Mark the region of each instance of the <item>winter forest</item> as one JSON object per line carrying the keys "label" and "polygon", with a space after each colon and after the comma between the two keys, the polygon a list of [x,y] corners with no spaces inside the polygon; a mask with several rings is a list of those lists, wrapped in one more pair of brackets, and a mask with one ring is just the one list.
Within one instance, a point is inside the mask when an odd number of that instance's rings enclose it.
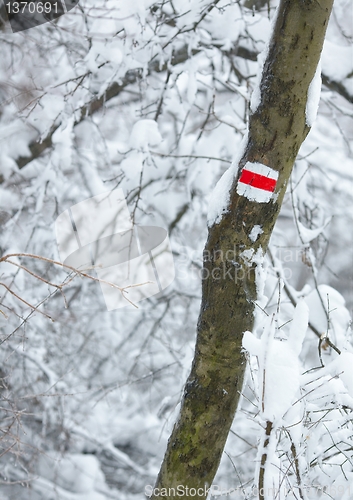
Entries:
{"label": "winter forest", "polygon": [[[296,28],[290,9],[307,9],[308,23],[314,9],[330,4],[329,0],[83,0],[59,19],[14,34],[7,18],[5,1],[0,8],[0,471],[0,500],[134,500],[164,498],[287,500],[353,499],[353,340],[351,326],[353,299],[353,14],[351,0],[334,0],[326,31],[318,28],[324,47],[313,41],[319,62],[299,67],[285,60],[275,71],[285,71],[292,83],[271,94],[271,53],[284,57],[286,36],[270,39],[283,15],[282,32]],[[305,93],[304,111],[294,112],[282,142],[276,135],[264,153],[248,156],[256,116],[266,116],[265,130],[285,122],[297,86]],[[298,155],[291,153],[292,125],[299,119],[305,129]],[[237,372],[231,399],[228,386],[216,384],[225,364]],[[112,197],[119,198],[119,215],[110,223],[105,220]],[[287,177],[266,160],[276,146]],[[119,262],[129,277],[110,270],[119,248],[124,255]],[[234,241],[220,257],[216,246],[213,241]],[[193,379],[190,371],[205,365],[204,379]],[[190,424],[188,434],[169,439]],[[184,463],[192,478],[180,472]],[[230,217],[232,200],[238,204]],[[197,331],[201,339],[194,351]],[[99,264],[101,252],[107,260]]]}

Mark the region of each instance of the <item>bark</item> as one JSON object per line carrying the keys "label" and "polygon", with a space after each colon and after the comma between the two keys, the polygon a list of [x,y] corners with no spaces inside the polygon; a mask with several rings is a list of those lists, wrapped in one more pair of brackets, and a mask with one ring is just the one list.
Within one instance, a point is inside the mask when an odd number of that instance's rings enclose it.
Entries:
{"label": "bark", "polygon": [[[186,383],[179,417],[173,429],[152,498],[187,498],[204,499],[216,473],[239,400],[245,368],[245,360],[241,350],[243,332],[253,328],[255,302],[257,297],[255,277],[257,264],[244,258],[244,250],[265,251],[282,203],[289,177],[299,149],[309,131],[305,116],[308,90],[318,64],[333,0],[281,0],[267,58],[264,65],[261,83],[261,102],[255,113],[250,117],[248,142],[231,189],[228,209],[219,223],[210,227],[204,255],[201,308],[197,328],[197,340],[191,372]],[[267,203],[257,203],[237,194],[236,187],[242,169],[247,161],[255,161],[267,165],[279,173],[274,200]],[[255,225],[261,225],[263,232],[254,244],[248,236]]]}

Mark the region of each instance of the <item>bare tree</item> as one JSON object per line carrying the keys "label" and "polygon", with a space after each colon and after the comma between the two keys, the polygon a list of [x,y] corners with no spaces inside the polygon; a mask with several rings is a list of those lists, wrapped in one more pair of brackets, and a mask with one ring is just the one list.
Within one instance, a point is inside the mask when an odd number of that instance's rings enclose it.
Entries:
{"label": "bare tree", "polygon": [[[257,297],[256,275],[279,212],[296,156],[310,129],[307,109],[310,90],[318,65],[333,1],[323,0],[318,2],[281,0],[261,78],[260,91],[260,102],[256,103],[249,122],[249,134],[234,177],[226,184],[223,177],[223,190],[229,190],[224,204],[215,219],[211,220],[204,255],[204,276],[194,361],[185,388],[179,417],[174,427],[156,484],[157,492],[164,488],[174,488],[175,493],[179,484],[196,489],[199,493],[195,498],[207,498],[206,487],[211,485],[217,470],[242,389],[246,361],[242,352],[242,337],[244,332],[252,329]],[[268,166],[261,174],[273,169],[278,175],[272,199],[262,200],[244,192],[238,188],[249,164]],[[257,181],[254,176],[249,182],[256,186]],[[256,227],[262,228],[255,236],[253,232]],[[217,196],[221,196],[221,189],[216,190]],[[172,493],[167,498],[175,498]]]}

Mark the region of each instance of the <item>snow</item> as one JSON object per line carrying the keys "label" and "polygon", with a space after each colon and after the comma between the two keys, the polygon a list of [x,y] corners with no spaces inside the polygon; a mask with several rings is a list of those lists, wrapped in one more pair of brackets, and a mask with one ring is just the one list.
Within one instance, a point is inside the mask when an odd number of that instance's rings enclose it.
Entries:
{"label": "snow", "polygon": [[307,373],[303,376],[303,381],[311,392],[314,401],[320,398],[326,398],[330,404],[333,397],[338,404],[347,406],[353,410],[353,353],[348,351],[343,351],[340,355],[336,355],[334,359],[321,368],[319,372]]}
{"label": "snow", "polygon": [[262,412],[262,419],[273,422],[279,422],[291,406],[299,397],[299,390],[300,384],[299,380],[300,370],[298,359],[285,341],[276,340],[271,337],[268,341],[267,351],[263,352],[263,365],[260,364],[260,373],[262,368],[264,391],[263,397],[264,405]]}
{"label": "snow", "polygon": [[265,46],[262,52],[259,53],[257,57],[258,65],[257,75],[250,101],[250,109],[253,114],[256,112],[261,102],[261,91],[260,86],[262,78],[263,67],[265,62],[268,55],[269,45],[270,41],[268,41]]}
{"label": "snow", "polygon": [[338,291],[327,285],[321,284],[318,288],[311,291],[304,299],[310,310],[309,316],[311,324],[322,334],[328,332],[330,339],[341,349],[347,341],[347,335],[349,331],[350,315],[346,307],[344,298]]}
{"label": "snow", "polygon": [[247,142],[247,133],[239,145],[236,156],[233,161],[231,166],[226,170],[214,188],[210,197],[207,218],[207,223],[209,227],[220,222],[223,216],[228,210],[228,206],[230,199],[230,190],[238,170],[238,165],[244,153]]}
{"label": "snow", "polygon": [[[267,301],[267,298],[264,293],[267,272],[264,266],[264,256],[263,251],[260,246],[255,252],[254,248],[250,248],[244,251],[239,254],[245,265],[249,267],[255,264],[255,276],[257,296],[256,302],[260,307],[264,307]],[[255,320],[256,318],[256,310],[255,312]]]}
{"label": "snow", "polygon": [[[229,50],[239,37],[240,31],[244,24],[242,17],[241,12],[237,3],[229,3],[228,0],[221,0],[218,4],[214,12],[214,15],[210,16],[208,20],[208,29],[212,34],[214,39],[223,44],[224,50]],[[227,10],[225,12],[225,6],[228,6]]]}
{"label": "snow", "polygon": [[123,61],[123,55],[120,46],[119,40],[113,38],[112,40],[94,40],[92,44],[91,48],[84,60],[87,66],[87,69],[93,73],[99,71],[99,66],[105,63],[106,61],[113,62],[118,65]]}
{"label": "snow", "polygon": [[158,128],[158,125],[156,121],[149,119],[143,119],[135,123],[131,132],[130,139],[130,143],[131,147],[145,152],[149,150],[149,146],[155,146],[159,145],[162,140],[162,138]]}
{"label": "snow", "polygon": [[256,356],[260,356],[262,352],[261,348],[261,344],[260,340],[255,337],[250,331],[245,331],[243,335],[242,345],[244,349],[248,351],[251,355]]}
{"label": "snow", "polygon": [[[260,84],[261,86],[262,75],[264,64],[267,58],[271,40],[271,36],[276,20],[278,12],[278,7],[276,7],[276,11],[272,18],[270,23],[267,23],[270,25],[268,29],[267,36],[267,40],[263,49],[257,56],[258,68],[253,90],[251,97],[250,104],[250,109],[253,115],[256,111],[261,102],[261,91]],[[258,37],[258,33],[256,33],[256,37]]]}
{"label": "snow", "polygon": [[318,237],[323,231],[331,221],[331,218],[327,218],[323,225],[321,227],[313,229],[306,228],[298,219],[297,224],[301,241],[305,244],[308,243]]}
{"label": "snow", "polygon": [[209,205],[207,219],[208,226],[210,227],[215,224],[219,224],[221,220],[223,215],[228,211],[228,206],[230,199],[230,191],[236,172],[236,163],[234,162],[231,167],[227,169],[220,179],[212,192],[209,202]]}
{"label": "snow", "polygon": [[[1,139],[0,252],[30,252],[59,260],[54,231],[55,219],[67,209],[99,194],[122,188],[136,224],[169,227],[178,279],[166,290],[147,300],[145,310],[108,311],[99,284],[77,277],[63,290],[69,306],[66,310],[62,294],[51,287],[11,265],[1,262],[1,281],[32,304],[56,318],[54,324],[19,301],[2,287],[0,311],[3,417],[0,427],[4,452],[0,461],[0,498],[91,500],[140,500],[145,484],[154,484],[174,421],[178,418],[182,389],[192,363],[201,291],[202,251],[207,235],[206,221],[209,195],[232,159],[234,163],[211,197],[208,224],[218,223],[228,207],[230,187],[235,191],[244,145],[239,146],[247,127],[250,95],[258,63],[234,55],[238,46],[259,53],[271,30],[266,6],[257,13],[244,8],[244,2],[222,0],[193,28],[210,6],[210,0],[176,0],[172,2],[88,0],[55,23],[6,38],[0,63]],[[257,449],[263,451],[263,418],[276,418],[267,453],[265,486],[296,485],[288,432],[297,446],[303,484],[346,485],[353,477],[342,443],[351,443],[352,418],[341,405],[353,406],[349,314],[352,304],[352,122],[350,104],[332,88],[322,91],[323,104],[293,172],[293,192],[285,195],[284,204],[270,242],[272,253],[291,255],[282,266],[278,256],[274,266],[258,247],[262,229],[258,220],[246,217],[242,266],[255,268],[257,294],[254,331],[244,333],[244,345],[250,351],[249,376],[242,392],[242,411],[238,411],[225,449],[234,464],[225,456],[219,468],[219,486],[238,484],[234,469],[240,470],[242,484],[253,484]],[[352,69],[350,0],[336,0],[331,24],[336,24],[336,36],[326,42],[322,57],[323,73],[348,89]],[[67,275],[55,266],[27,258],[12,259],[60,285]],[[12,161],[31,153],[30,141],[43,139],[55,127],[52,144],[42,155],[20,170]],[[78,229],[83,239],[95,232],[100,206],[81,205],[82,222]],[[323,368],[319,368],[317,336],[306,326],[308,304],[310,321],[322,333],[326,332],[343,353],[322,349]],[[68,254],[77,250],[70,217],[63,216],[62,228]],[[301,260],[303,245],[316,259],[316,269],[305,266]],[[261,408],[262,389],[257,356],[265,369],[264,413]],[[131,82],[113,98],[106,90],[126,83],[126,73]],[[291,193],[302,236],[300,240],[294,223]],[[286,294],[287,286],[296,302],[301,297],[296,313]],[[261,98],[255,91],[250,101],[253,113]],[[172,56],[189,58],[175,64]],[[153,119],[161,102],[158,124]],[[47,460],[46,467],[39,469],[38,461]],[[312,289],[316,278],[320,294]],[[100,95],[104,104],[97,110]]]}
{"label": "snow", "polygon": [[306,107],[305,113],[306,117],[306,124],[310,127],[312,127],[314,123],[316,118],[320,100],[321,90],[321,83],[322,85],[321,76],[321,59],[317,66],[316,71],[312,80],[309,86],[308,91]]}
{"label": "snow", "polygon": [[337,370],[340,375],[339,375],[345,386],[351,398],[353,399],[353,354],[350,352],[342,352],[340,356],[336,359],[337,366]]}
{"label": "snow", "polygon": [[35,477],[31,483],[31,489],[35,492],[43,494],[43,498],[57,498],[61,500],[107,500],[107,496],[101,493],[96,491],[92,491],[81,493],[74,493],[69,491],[64,488],[58,486],[53,482],[49,481],[44,478],[40,477]]}
{"label": "snow", "polygon": [[291,330],[289,340],[283,341],[275,338],[276,332],[276,322],[274,316],[270,316],[266,319],[261,339],[257,339],[251,332],[245,332],[243,338],[243,347],[251,354],[257,356],[259,367],[258,374],[259,378],[260,398],[259,407],[262,419],[279,425],[286,413],[300,396],[300,383],[301,365],[298,358],[307,327],[308,321],[308,308],[304,302],[300,301],[295,309],[294,324]]}
{"label": "snow", "polygon": [[14,171],[15,173],[18,169],[18,167],[14,159],[9,156],[5,154],[1,154],[0,161],[0,174],[5,180],[9,178]]}
{"label": "snow", "polygon": [[339,82],[345,79],[353,70],[353,45],[343,46],[326,39],[324,43],[322,54],[322,67],[323,73],[333,81]]}
{"label": "snow", "polygon": [[307,329],[309,320],[309,308],[307,304],[304,299],[300,299],[297,304],[295,310],[291,324],[290,328],[290,332],[288,342],[289,345],[296,356],[299,356],[302,348],[302,346]]}
{"label": "snow", "polygon": [[286,490],[284,482],[284,476],[281,470],[281,463],[280,459],[276,453],[277,440],[274,432],[271,436],[269,442],[266,448],[266,468],[264,480],[264,500],[272,500],[277,497],[278,498],[284,498],[285,492]]}
{"label": "snow", "polygon": [[104,482],[104,477],[100,469],[99,461],[93,455],[67,454],[64,458],[60,458],[56,461],[47,457],[42,457],[40,468],[41,474],[47,479],[52,481],[55,479],[58,485],[67,489],[75,493],[88,493],[95,489],[95,482]]}
{"label": "snow", "polygon": [[252,242],[254,242],[257,240],[258,236],[262,234],[263,232],[263,230],[261,226],[259,225],[254,225],[249,234],[249,237]]}
{"label": "snow", "polygon": [[[266,454],[266,459],[264,475],[264,499],[272,500],[274,491],[283,489],[284,477],[282,471],[280,455],[276,452],[278,442],[277,433],[281,426],[286,426],[287,432],[291,434],[291,438],[298,451],[300,447],[302,413],[301,396],[300,388],[302,367],[299,357],[302,347],[304,337],[307,330],[309,313],[308,308],[303,299],[298,302],[295,310],[288,340],[283,340],[276,338],[278,313],[268,316],[264,321],[263,331],[260,340],[248,331],[244,333],[242,345],[252,356],[256,356],[258,364],[257,374],[259,398],[258,407],[261,424],[260,444],[257,455],[256,478],[259,478],[262,457]],[[272,428],[270,434],[264,433],[270,421]]]}
{"label": "snow", "polygon": [[186,90],[187,101],[192,105],[195,101],[196,97],[198,88],[197,79],[197,72],[198,66],[196,57],[194,57],[189,60],[185,66],[187,68],[188,74],[188,79],[187,83]]}

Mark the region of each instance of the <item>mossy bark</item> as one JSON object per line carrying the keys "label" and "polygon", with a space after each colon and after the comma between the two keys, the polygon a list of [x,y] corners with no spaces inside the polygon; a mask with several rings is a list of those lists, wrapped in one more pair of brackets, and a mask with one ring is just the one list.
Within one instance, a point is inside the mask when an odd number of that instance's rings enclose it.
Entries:
{"label": "mossy bark", "polygon": [[[186,383],[179,417],[173,429],[152,498],[187,498],[204,499],[217,471],[224,447],[234,416],[242,387],[245,365],[245,360],[241,350],[243,331],[253,329],[254,303],[257,297],[255,280],[256,272],[256,263],[246,258],[245,250],[265,251],[279,212],[290,174],[299,149],[309,131],[305,113],[309,86],[314,76],[320,56],[333,0],[281,0],[267,58],[264,65],[260,87],[261,101],[255,113],[250,117],[248,141],[245,153],[239,164],[238,174],[232,185],[228,210],[219,222],[210,227],[204,254],[201,309],[198,323],[195,355],[190,375]],[[236,187],[242,169],[247,161],[262,163],[277,171],[279,175],[273,200],[267,203],[257,203],[237,194]],[[261,226],[263,231],[254,244],[249,235],[255,224]]]}

